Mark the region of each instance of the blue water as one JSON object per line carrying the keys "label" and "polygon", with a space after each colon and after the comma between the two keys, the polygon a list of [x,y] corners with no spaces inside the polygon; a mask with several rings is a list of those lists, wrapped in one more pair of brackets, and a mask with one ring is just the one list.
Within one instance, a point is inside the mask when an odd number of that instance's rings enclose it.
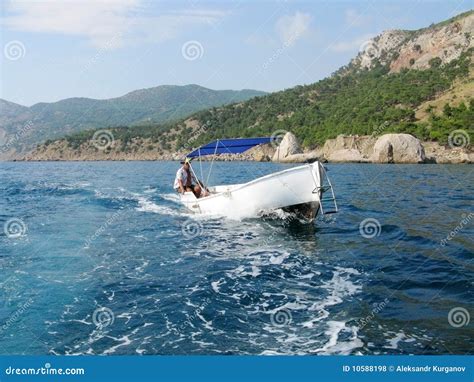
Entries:
{"label": "blue water", "polygon": [[[178,164],[171,162],[123,162],[59,163],[1,163],[0,173],[0,354],[464,354],[473,352],[474,292],[474,218],[473,214],[474,167],[466,165],[328,165],[341,211],[309,226],[281,218],[236,220],[194,216],[181,207],[171,187]],[[211,183],[239,183],[285,168],[285,164],[216,162]]]}

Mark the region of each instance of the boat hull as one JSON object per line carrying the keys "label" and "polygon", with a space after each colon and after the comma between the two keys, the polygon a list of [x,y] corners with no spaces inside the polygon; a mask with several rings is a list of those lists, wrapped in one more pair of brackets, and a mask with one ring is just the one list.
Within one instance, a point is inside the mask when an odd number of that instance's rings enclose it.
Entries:
{"label": "boat hull", "polygon": [[313,220],[319,209],[320,198],[321,194],[320,190],[322,180],[321,165],[318,161],[313,163],[295,167],[259,178],[247,183],[235,185],[218,186],[210,190],[214,192],[209,196],[197,199],[192,192],[187,192],[181,196],[182,203],[191,210],[197,213],[219,215],[236,218],[253,217],[279,209],[303,215],[306,219]]}
{"label": "boat hull", "polygon": [[299,219],[311,222],[315,219],[319,211],[320,207],[319,202],[309,202],[282,208],[284,211],[294,215]]}

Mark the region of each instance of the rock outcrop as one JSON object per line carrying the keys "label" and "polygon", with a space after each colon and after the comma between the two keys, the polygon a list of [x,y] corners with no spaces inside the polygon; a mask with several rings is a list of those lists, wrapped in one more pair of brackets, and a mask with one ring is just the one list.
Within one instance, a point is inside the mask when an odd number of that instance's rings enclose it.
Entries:
{"label": "rock outcrop", "polygon": [[326,157],[329,162],[354,162],[358,163],[362,162],[366,162],[362,156],[359,150],[355,149],[340,149],[342,150],[337,150],[333,152],[330,152],[327,157]]}
{"label": "rock outcrop", "polygon": [[369,158],[372,153],[372,149],[376,139],[370,136],[349,136],[339,135],[337,138],[328,140],[325,143],[322,150],[322,156],[330,162],[368,162]]}
{"label": "rock outcrop", "polygon": [[426,159],[423,146],[419,140],[410,134],[383,134],[376,142],[373,148],[373,153],[371,157],[371,161],[377,163],[423,163]]}
{"label": "rock outcrop", "polygon": [[389,65],[391,72],[398,72],[405,68],[412,69],[426,69],[434,65],[446,64],[459,57],[466,50],[474,46],[474,13],[465,12],[449,22],[441,23],[417,31],[395,30],[388,30],[362,44],[359,55],[350,62],[357,67],[364,69],[369,69],[375,66],[377,62]]}
{"label": "rock outcrop", "polygon": [[275,152],[275,148],[270,144],[263,144],[254,147],[251,149],[245,152],[244,155],[252,160],[260,162],[269,162],[273,156]]}
{"label": "rock outcrop", "polygon": [[277,148],[273,156],[272,160],[276,162],[283,162],[289,157],[295,154],[303,153],[302,152],[300,145],[295,135],[291,132],[287,132],[284,136],[281,142]]}
{"label": "rock outcrop", "polygon": [[277,161],[277,162],[284,163],[311,163],[322,158],[321,152],[318,150],[312,150],[314,151],[309,151],[302,153],[293,154],[288,156],[282,160]]}
{"label": "rock outcrop", "polygon": [[424,144],[426,159],[426,161],[430,163],[447,164],[474,163],[474,153],[469,151],[465,148],[452,148],[443,146],[436,142],[425,142]]}
{"label": "rock outcrop", "polygon": [[301,153],[289,155],[282,160],[278,160],[274,157],[273,161],[288,163],[295,163],[312,162],[316,160],[325,162],[342,163],[397,163],[401,164],[424,163],[474,163],[474,153],[465,148],[454,148],[442,146],[435,142],[427,142],[423,143],[415,137],[409,134],[385,134],[377,138],[373,136],[345,136],[341,135],[334,139],[327,140],[323,147]]}
{"label": "rock outcrop", "polygon": [[[225,155],[207,156],[201,159],[206,160],[231,161],[237,160],[248,161],[270,161],[286,163],[299,163],[319,161],[340,162],[383,163],[474,163],[474,153],[467,148],[452,148],[448,146],[442,146],[435,142],[426,142],[422,143],[416,138],[408,134],[386,134],[379,137],[369,136],[345,136],[341,135],[334,139],[327,140],[324,146],[308,151],[302,152],[296,139],[293,134],[282,141],[283,148],[280,152],[289,154],[282,159],[275,156],[279,148],[275,149],[272,144],[260,145],[239,155]],[[109,161],[134,160],[181,160],[189,151],[170,152],[162,150],[159,145],[150,140],[132,139],[131,149],[125,152],[119,149],[123,142],[117,140],[104,150],[97,149],[89,142],[76,148],[71,147],[66,140],[56,141],[48,145],[41,145],[35,150],[20,159],[30,161],[90,161],[105,160]]]}

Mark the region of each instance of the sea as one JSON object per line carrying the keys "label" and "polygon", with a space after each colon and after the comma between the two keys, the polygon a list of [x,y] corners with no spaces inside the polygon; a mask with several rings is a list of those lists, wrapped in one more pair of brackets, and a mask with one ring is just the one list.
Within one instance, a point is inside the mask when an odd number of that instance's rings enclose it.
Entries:
{"label": "sea", "polygon": [[[339,213],[319,217],[313,224],[304,223],[280,211],[270,216],[241,219],[231,216],[206,216],[189,213],[181,204],[172,187],[179,162],[0,162],[0,355],[80,355],[350,355],[405,354],[474,354],[474,167],[469,165],[325,164],[338,201]],[[236,184],[296,165],[247,162],[215,162],[209,175],[211,163],[195,164],[195,170],[209,184]]]}

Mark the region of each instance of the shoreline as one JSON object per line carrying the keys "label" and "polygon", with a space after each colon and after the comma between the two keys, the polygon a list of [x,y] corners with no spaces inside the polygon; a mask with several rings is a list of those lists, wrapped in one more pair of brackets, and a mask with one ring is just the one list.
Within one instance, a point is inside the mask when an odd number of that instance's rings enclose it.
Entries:
{"label": "shoreline", "polygon": [[[283,163],[311,163],[317,161],[324,163],[363,163],[386,164],[470,164],[474,163],[474,152],[469,144],[469,137],[466,132],[465,146],[443,145],[434,141],[421,141],[412,135],[401,133],[391,133],[375,136],[340,135],[335,138],[326,140],[324,145],[311,149],[303,149],[294,134],[287,132],[279,142],[273,142],[253,147],[245,152],[238,154],[221,154],[202,157],[202,161],[245,161]],[[31,161],[40,162],[55,162],[66,161],[70,162],[109,161],[179,161],[186,157],[190,150],[163,151],[159,146],[146,145],[141,141],[132,141],[127,150],[123,150],[120,140],[114,141],[103,147],[97,146],[94,142],[88,141],[77,147],[73,148],[64,140],[60,140],[53,143],[40,145],[31,151],[23,154],[18,153],[0,160],[15,162]]]}
{"label": "shoreline", "polygon": [[[180,159],[116,159],[112,160],[100,159],[70,159],[52,160],[32,159],[26,160],[18,159],[20,160],[13,159],[15,160],[0,160],[0,164],[5,163],[77,163],[84,162],[82,163],[95,162],[105,163],[107,162],[111,163],[130,162],[174,162],[179,163]],[[339,165],[353,164],[356,165],[413,165],[472,165],[472,162],[463,162],[441,163],[430,161],[415,163],[400,163],[396,162],[390,163],[382,163],[363,161],[359,162],[349,161],[320,161],[324,164]],[[235,160],[215,160],[222,162],[241,162],[258,163],[281,164],[285,165],[314,163],[316,161],[294,162],[288,162],[258,161],[250,159],[237,159]],[[211,162],[209,159],[204,162]]]}

